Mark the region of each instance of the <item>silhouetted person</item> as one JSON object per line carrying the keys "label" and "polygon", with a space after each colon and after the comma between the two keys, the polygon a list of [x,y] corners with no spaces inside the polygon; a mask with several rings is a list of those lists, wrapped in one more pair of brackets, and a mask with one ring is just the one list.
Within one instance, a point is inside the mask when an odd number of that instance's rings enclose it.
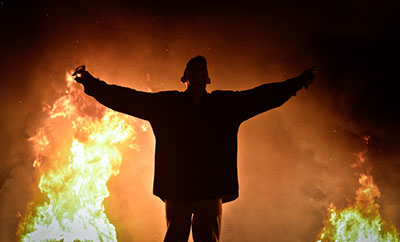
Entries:
{"label": "silhouetted person", "polygon": [[199,56],[189,59],[181,81],[187,84],[187,88],[184,92],[176,91],[166,91],[154,93],[143,92],[115,85],[109,85],[95,78],[82,67],[77,67],[75,80],[84,85],[85,93],[92,96],[102,104],[116,111],[122,112],[149,121],[152,127],[156,140],[154,185],[153,193],[164,201],[166,205],[167,231],[164,241],[187,241],[192,224],[193,237],[195,242],[210,242],[219,240],[221,221],[222,203],[235,200],[238,196],[237,157],[237,134],[240,123],[258,114],[280,106],[298,91],[312,83],[314,78],[313,69],[306,70],[300,76],[278,83],[264,84],[253,89],[242,91],[215,91],[208,93],[205,86],[210,83],[205,57]]}

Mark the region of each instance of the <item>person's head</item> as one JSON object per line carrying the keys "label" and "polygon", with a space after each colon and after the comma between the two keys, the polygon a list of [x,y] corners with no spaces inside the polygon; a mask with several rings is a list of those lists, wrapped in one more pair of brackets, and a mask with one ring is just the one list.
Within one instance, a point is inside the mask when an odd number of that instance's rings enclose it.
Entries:
{"label": "person's head", "polygon": [[190,59],[187,64],[183,75],[181,79],[182,82],[188,84],[188,86],[194,85],[204,87],[204,89],[206,85],[210,83],[210,79],[208,75],[207,65],[206,58],[202,56],[197,56]]}

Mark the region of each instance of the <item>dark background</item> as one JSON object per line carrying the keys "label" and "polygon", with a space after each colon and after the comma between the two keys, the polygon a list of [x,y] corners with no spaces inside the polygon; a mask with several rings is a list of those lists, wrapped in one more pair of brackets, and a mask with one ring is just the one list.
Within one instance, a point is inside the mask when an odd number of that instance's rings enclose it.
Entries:
{"label": "dark background", "polygon": [[[28,2],[3,0],[0,6],[0,86],[1,105],[0,116],[0,158],[2,165],[0,172],[2,227],[5,241],[13,237],[18,221],[14,214],[22,211],[32,195],[22,188],[31,181],[19,182],[26,172],[31,172],[32,151],[27,140],[45,118],[42,107],[53,102],[65,88],[65,72],[83,63],[97,76],[105,80],[143,90],[185,89],[178,81],[188,59],[199,54],[207,57],[212,81],[211,89],[246,89],[265,82],[280,81],[301,73],[303,69],[319,64],[320,70],[314,84],[279,111],[250,121],[240,131],[239,168],[244,196],[228,206],[223,227],[226,237],[224,241],[312,241],[323,225],[324,210],[331,201],[343,205],[351,201],[357,186],[356,171],[349,167],[352,160],[334,162],[341,157],[352,159],[353,154],[367,148],[372,168],[372,174],[382,193],[380,203],[384,216],[398,227],[400,223],[400,195],[398,191],[400,164],[398,91],[400,86],[398,77],[399,35],[399,5],[397,1],[281,1],[277,2],[255,1],[228,2],[224,1],[45,1]],[[309,208],[294,207],[292,214],[288,210],[291,206],[280,208],[274,205],[292,195],[292,189]],[[242,214],[251,213],[248,208],[258,208],[262,211],[272,211],[263,218],[249,215],[249,222],[235,222]],[[116,225],[121,241],[129,237],[129,233]],[[302,226],[298,225],[299,215],[310,216]],[[313,160],[306,164],[291,161],[301,153],[299,160]],[[261,170],[257,178],[270,177],[265,181],[253,180],[254,173]],[[266,190],[274,191],[269,194],[277,200],[259,195]],[[327,165],[315,161],[320,158],[333,161]],[[147,160],[152,163],[152,150],[147,148]],[[367,145],[361,138],[366,135],[371,137]],[[253,160],[250,166],[243,165],[245,160]],[[281,178],[288,174],[295,174],[294,178]],[[276,210],[286,210],[280,218]],[[126,228],[136,226],[128,221]],[[156,241],[162,236],[162,226]],[[293,147],[288,151],[281,147]],[[297,180],[294,187],[290,181]],[[265,199],[259,204],[256,199]],[[308,204],[309,199],[317,202]]]}
{"label": "dark background", "polygon": [[[70,54],[78,56],[82,51],[77,40],[73,42],[74,36],[78,39],[84,35],[92,41],[97,41],[104,36],[119,38],[116,26],[126,19],[139,18],[141,27],[131,25],[132,31],[136,30],[142,35],[146,30],[142,29],[146,22],[159,28],[154,34],[154,42],[163,43],[166,49],[177,38],[183,38],[187,35],[209,36],[209,44],[222,40],[231,48],[211,50],[209,54],[216,59],[219,54],[235,56],[238,62],[241,56],[247,54],[256,58],[261,63],[264,58],[266,63],[258,68],[268,68],[267,63],[273,54],[289,67],[295,61],[299,69],[306,66],[311,60],[322,68],[320,84],[326,95],[339,94],[345,96],[345,109],[358,122],[384,126],[390,124],[396,124],[399,120],[399,112],[396,112],[396,95],[399,85],[395,74],[397,63],[399,37],[397,33],[399,5],[394,1],[367,2],[363,1],[308,1],[296,3],[288,1],[275,2],[255,1],[242,2],[206,1],[174,1],[145,1],[141,2],[119,1],[77,2],[71,1],[44,1],[27,3],[19,1],[1,1],[1,54],[2,91],[15,93],[15,98],[19,97],[29,84],[26,73],[39,62],[43,62],[42,53],[57,40],[62,39],[71,47]],[[261,47],[264,40],[266,49],[270,39],[282,44],[274,50],[269,49],[270,55]],[[279,50],[284,44],[286,49]],[[42,71],[46,73],[45,67]]]}

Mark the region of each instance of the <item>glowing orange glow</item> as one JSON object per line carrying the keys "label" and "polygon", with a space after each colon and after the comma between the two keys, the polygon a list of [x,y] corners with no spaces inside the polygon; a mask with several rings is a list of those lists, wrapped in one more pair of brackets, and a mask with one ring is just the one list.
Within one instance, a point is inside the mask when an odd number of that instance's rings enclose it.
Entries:
{"label": "glowing orange glow", "polygon": [[[369,169],[359,177],[359,182],[361,186],[356,192],[356,200],[352,205],[344,209],[337,209],[332,203],[328,209],[329,217],[325,223],[324,227],[318,237],[318,242],[396,242],[400,241],[400,234],[394,226],[389,224],[382,219],[379,210],[379,204],[375,203],[375,198],[379,198],[381,194],[377,186],[373,183],[373,179],[371,175],[369,175]],[[366,152],[362,152],[355,155],[358,157],[358,162],[351,167],[361,167],[366,161]],[[369,138],[364,139],[367,143]]]}
{"label": "glowing orange glow", "polygon": [[39,190],[46,196],[46,200],[35,207],[31,208],[20,223],[18,234],[21,241],[117,241],[115,226],[111,224],[106,215],[103,200],[110,195],[106,185],[110,177],[119,173],[119,169],[122,159],[120,149],[125,148],[135,148],[136,146],[133,142],[136,136],[134,119],[126,115],[120,114],[104,107],[91,98],[84,94],[80,85],[74,82],[70,74],[67,74],[67,91],[51,106],[47,107],[48,118],[43,125],[30,140],[37,157],[32,165],[40,171]]}

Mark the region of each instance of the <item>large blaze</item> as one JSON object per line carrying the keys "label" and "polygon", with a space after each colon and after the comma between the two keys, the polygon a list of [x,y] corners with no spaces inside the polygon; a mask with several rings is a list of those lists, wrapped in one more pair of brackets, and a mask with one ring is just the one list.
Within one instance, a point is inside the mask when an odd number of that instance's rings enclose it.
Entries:
{"label": "large blaze", "polygon": [[41,200],[31,203],[27,212],[19,226],[18,235],[20,241],[117,241],[115,228],[110,222],[106,215],[103,200],[110,195],[107,186],[107,182],[111,176],[118,174],[122,158],[121,150],[125,148],[135,148],[133,141],[136,135],[134,119],[126,115],[120,114],[104,107],[91,98],[86,96],[79,85],[73,81],[71,75],[67,72],[67,91],[53,105],[46,108],[48,116],[43,125],[30,140],[33,145],[36,156],[33,166],[40,172],[39,188],[43,196]]}
{"label": "large blaze", "polygon": [[[382,219],[379,210],[379,205],[374,201],[381,196],[381,194],[378,188],[373,182],[373,178],[370,174],[370,167],[366,163],[367,159],[366,155],[366,151],[356,154],[359,161],[351,166],[354,167],[359,167],[365,170],[360,176],[358,180],[361,186],[356,192],[356,199],[354,203],[348,207],[343,209],[338,209],[332,203],[328,209],[328,218],[325,222],[324,227],[320,233],[317,242],[396,242],[400,241],[400,234],[395,227]],[[368,144],[368,137],[364,137],[365,140]]]}

